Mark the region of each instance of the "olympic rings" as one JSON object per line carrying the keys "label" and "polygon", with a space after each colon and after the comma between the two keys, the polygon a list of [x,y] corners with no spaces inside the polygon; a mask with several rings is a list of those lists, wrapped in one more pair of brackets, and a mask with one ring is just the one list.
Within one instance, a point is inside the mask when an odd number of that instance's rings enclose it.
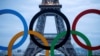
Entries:
{"label": "olympic rings", "polygon": [[[53,56],[54,56],[54,51],[55,45],[59,39],[63,37],[64,35],[65,37],[66,31],[59,33],[52,42],[51,44],[51,48],[50,51],[51,51],[50,55]],[[91,46],[91,44],[87,37],[83,34],[77,31],[73,31],[72,29],[71,34],[72,34],[80,36],[86,43],[88,46]],[[90,49],[88,52],[88,56],[92,56],[92,51]]]}
{"label": "olympic rings", "polygon": [[[8,56],[12,56],[12,47],[15,41],[22,36],[24,32],[22,32],[24,31],[20,32],[13,37],[10,42],[8,46]],[[40,34],[40,33],[33,31],[29,31],[28,34],[34,35],[39,38],[40,38],[42,42],[43,42],[45,46],[48,46],[49,45],[45,37]],[[49,50],[46,50],[46,56],[49,56]]]}
{"label": "olympic rings", "polygon": [[[90,9],[86,10],[80,13],[75,19],[72,25],[72,30],[76,31],[76,25],[79,19],[86,14],[93,13],[100,15],[100,10],[94,9]],[[73,36],[76,43],[82,47],[88,50],[95,50],[100,49],[100,45],[95,47],[87,46],[80,42],[77,37],[76,35],[71,35]]]}
{"label": "olympic rings", "polygon": [[[59,11],[51,9],[46,9],[48,10],[43,10],[36,14],[32,19],[30,23],[29,30],[33,30],[33,25],[36,19],[42,14],[50,12],[51,13],[55,13],[61,16],[64,20],[66,24],[67,29],[67,33],[63,41],[57,45],[55,47],[56,50],[58,48],[65,44],[68,39],[69,39],[70,35],[70,25],[68,20],[64,14],[63,14]],[[44,46],[42,45],[38,42],[36,40],[34,37],[35,36],[30,35],[33,42],[40,47],[44,49],[50,50],[50,46]]]}
{"label": "olympic rings", "polygon": [[[0,10],[0,15],[5,14],[11,14],[16,16],[19,17],[23,24],[24,28],[24,33],[23,37],[20,42],[13,46],[13,49],[15,49],[22,45],[25,41],[27,37],[28,33],[28,27],[26,22],[23,16],[19,13],[13,10],[7,9],[3,9],[5,10]],[[0,46],[0,50],[7,50],[8,48],[9,47]]]}
{"label": "olympic rings", "polygon": [[[49,56],[49,50],[51,50],[51,54],[50,52],[51,56],[55,55],[54,54],[54,49],[56,49],[60,47],[65,44],[65,43],[68,39],[70,36],[70,32],[72,34],[73,38],[77,44],[83,48],[87,49],[88,51],[88,56],[91,56],[92,54],[92,50],[96,50],[100,49],[100,44],[99,46],[91,47],[91,44],[87,37],[83,34],[77,31],[76,30],[76,25],[79,19],[83,16],[90,13],[94,13],[100,15],[100,10],[94,9],[92,9],[86,10],[80,13],[75,19],[72,25],[72,31],[70,31],[70,25],[68,20],[65,15],[58,11],[51,9],[44,10],[39,12],[32,18],[29,28],[30,31],[28,31],[28,28],[25,20],[23,16],[17,12],[13,10],[7,9],[3,10],[0,10],[0,15],[10,13],[8,14],[12,14],[18,17],[19,17],[22,22],[24,26],[24,32],[21,32],[15,35],[11,40],[8,46],[9,47],[0,46],[0,50],[7,50],[8,48],[8,56],[12,56],[12,49],[15,49],[22,45],[25,41],[29,33],[30,35],[32,40],[35,44],[44,49],[46,49],[46,56]],[[47,40],[44,38],[46,37],[44,37],[40,34],[37,32],[31,30],[33,30],[33,26],[35,21],[38,17],[39,16],[45,13],[49,13],[47,12],[55,13],[62,17],[64,20],[66,24],[67,30],[67,32],[62,32],[56,36],[56,37],[51,44],[51,49],[50,46],[48,44]],[[42,45],[36,41],[36,40],[33,35],[34,35],[39,38],[43,41],[44,45]],[[76,35],[80,36],[84,41],[85,39],[85,41],[87,45],[85,45],[79,41]],[[16,40],[21,36],[23,35],[23,37],[21,41],[15,45],[13,45]],[[65,37],[63,41],[57,45],[55,45],[58,40],[63,36],[65,35]]]}

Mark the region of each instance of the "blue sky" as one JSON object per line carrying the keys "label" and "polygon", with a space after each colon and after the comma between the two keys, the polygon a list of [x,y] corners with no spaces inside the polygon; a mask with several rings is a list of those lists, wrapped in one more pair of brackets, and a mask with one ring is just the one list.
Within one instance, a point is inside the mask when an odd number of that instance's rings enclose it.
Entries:
{"label": "blue sky", "polygon": [[[38,5],[41,4],[41,0],[31,0],[27,1],[23,0],[0,0],[0,10],[5,9],[10,9],[14,10],[18,12],[22,15],[23,15],[23,16],[27,22],[27,23],[29,27],[29,24],[33,16],[38,12],[39,12],[40,9],[39,9]],[[79,20],[79,21],[77,25],[77,31],[79,31],[83,33],[89,38],[91,43],[92,43],[92,46],[95,46],[100,45],[100,25],[99,27],[100,21],[100,15],[92,14],[88,14],[84,16]],[[23,31],[23,27],[22,23],[19,19],[19,18],[13,15],[9,14],[3,14],[5,15],[0,15],[0,45],[5,46],[7,46],[12,37],[17,33],[21,31]],[[63,6],[61,10],[63,14],[64,13],[66,15],[69,20],[71,25],[72,25],[72,23],[76,16],[81,12],[88,9],[99,9],[100,11],[100,1],[98,0],[60,0],[60,4],[62,4],[62,6]],[[18,48],[21,49],[26,49],[27,45],[28,47],[29,41],[29,37],[28,37],[24,44],[20,47]],[[72,37],[71,36],[72,40],[73,41],[71,41],[74,46],[75,47],[79,47],[74,41]],[[79,38],[82,42],[84,42],[83,40]],[[15,42],[17,43],[20,39],[19,39]],[[50,31],[46,30],[44,31],[48,32]],[[56,29],[52,29],[52,31],[54,30]],[[49,27],[48,28],[49,30]]]}

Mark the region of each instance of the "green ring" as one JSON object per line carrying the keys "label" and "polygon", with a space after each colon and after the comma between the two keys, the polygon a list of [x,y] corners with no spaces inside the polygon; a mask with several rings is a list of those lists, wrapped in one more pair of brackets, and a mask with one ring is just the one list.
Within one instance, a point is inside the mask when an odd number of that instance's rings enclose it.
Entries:
{"label": "green ring", "polygon": [[[50,54],[52,56],[54,56],[54,49],[55,45],[58,41],[59,39],[66,35],[66,31],[59,33],[53,41],[52,40],[50,51],[51,51]],[[71,34],[75,34],[81,37],[85,42],[88,46],[91,46],[91,44],[88,38],[83,34],[77,31],[73,31],[72,29]],[[88,56],[92,56],[92,50],[88,50]]]}

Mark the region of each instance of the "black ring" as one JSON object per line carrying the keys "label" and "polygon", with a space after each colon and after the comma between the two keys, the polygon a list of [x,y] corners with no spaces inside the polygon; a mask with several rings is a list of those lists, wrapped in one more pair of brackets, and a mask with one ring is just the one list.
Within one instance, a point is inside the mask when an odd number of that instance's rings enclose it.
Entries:
{"label": "black ring", "polygon": [[[35,22],[36,19],[41,15],[45,13],[51,12],[49,13],[55,13],[62,17],[64,20],[66,24],[67,29],[67,33],[63,41],[56,45],[55,48],[56,49],[60,47],[65,44],[68,39],[69,39],[70,35],[70,24],[68,20],[64,14],[63,14],[59,11],[51,9],[45,9],[47,10],[43,10],[37,13],[32,19],[30,23],[29,30],[33,30],[33,26]],[[31,39],[35,44],[41,48],[48,50],[50,50],[50,46],[45,46],[39,43],[34,37],[35,36],[30,35]]]}

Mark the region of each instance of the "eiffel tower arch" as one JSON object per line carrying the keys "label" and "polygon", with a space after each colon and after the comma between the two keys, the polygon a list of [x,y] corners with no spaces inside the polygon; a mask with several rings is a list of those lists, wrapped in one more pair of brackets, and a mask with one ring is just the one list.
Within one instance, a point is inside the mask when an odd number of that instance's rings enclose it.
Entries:
{"label": "eiffel tower arch", "polygon": [[[44,31],[46,19],[47,16],[54,16],[55,20],[56,27],[57,31],[57,33],[59,33],[63,31],[66,31],[63,19],[62,18],[62,17],[54,13],[44,13],[46,14],[42,14],[41,17],[40,15],[37,21],[36,27],[35,30],[36,31],[44,35],[48,41],[49,45],[51,43],[53,39],[57,34],[44,34]],[[63,5],[60,5],[58,0],[42,0],[41,6],[40,4],[39,7],[41,10],[49,9],[53,9],[59,11],[60,11],[60,10],[62,6]],[[67,42],[61,47],[55,50],[57,50],[61,52],[66,56],[77,56],[73,46],[72,46],[71,42],[71,38],[69,38]],[[25,56],[36,56],[36,54],[44,50],[45,49],[43,49],[39,47],[30,39],[30,43],[24,55]],[[40,40],[36,38],[36,39],[39,43],[43,44]],[[59,41],[59,42],[63,40],[63,38]]]}

